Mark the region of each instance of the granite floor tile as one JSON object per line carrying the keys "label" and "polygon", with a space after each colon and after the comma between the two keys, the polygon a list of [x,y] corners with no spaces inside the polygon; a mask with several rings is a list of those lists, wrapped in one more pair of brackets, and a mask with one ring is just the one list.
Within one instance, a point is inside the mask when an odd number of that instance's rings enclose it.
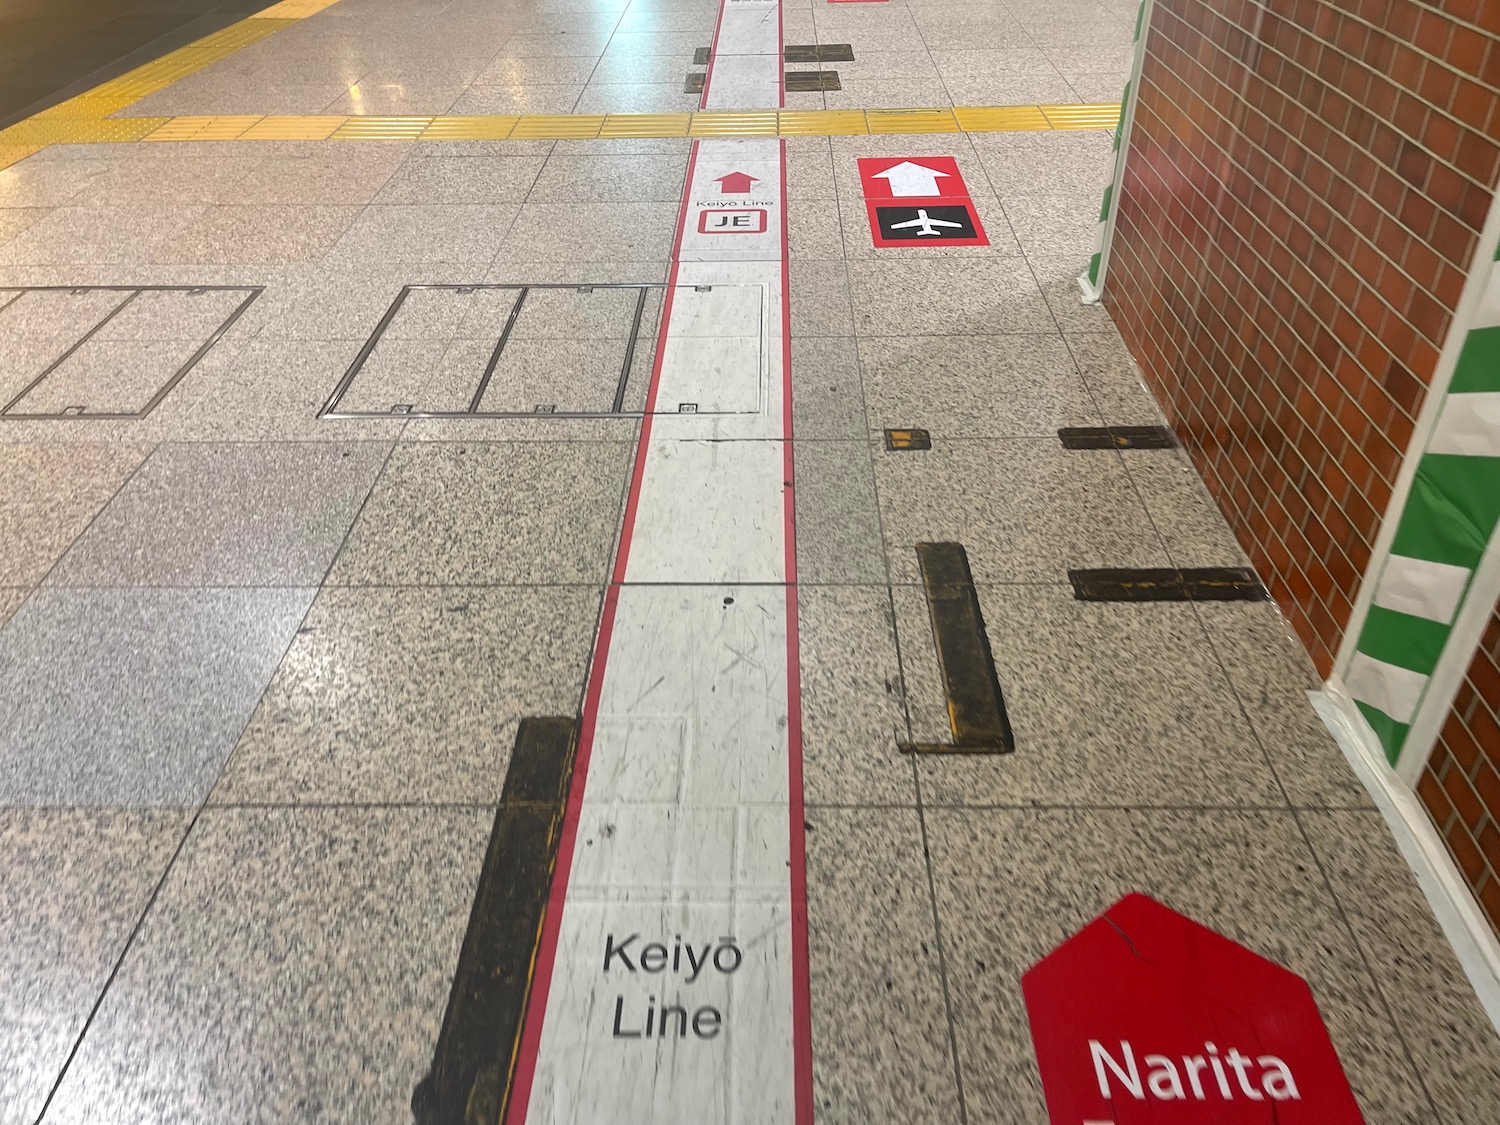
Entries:
{"label": "granite floor tile", "polygon": [[49,208],[9,208],[0,210],[0,247],[51,213]]}
{"label": "granite floor tile", "polygon": [[897,743],[908,738],[902,700],[902,682],[888,591],[884,585],[815,586],[804,582],[798,586],[804,781],[807,803],[837,805],[913,805],[915,792],[911,760],[897,750]]}
{"label": "granite floor tile", "polygon": [[1104,188],[1110,181],[1115,157],[1108,133],[1076,131],[1040,131],[970,135],[971,143],[991,183],[1004,202],[1016,197],[1046,199],[1091,200],[1095,217]]}
{"label": "granite floor tile", "polygon": [[568,85],[574,89],[574,97],[590,80],[596,80],[600,60],[597,53],[575,57],[558,56],[550,57],[516,56],[507,51],[489,63],[473,82],[474,88],[522,88],[552,84]]}
{"label": "granite floor tile", "polygon": [[61,162],[38,159],[39,154],[0,170],[0,207],[55,207],[64,205],[81,195],[91,180],[109,172],[113,162],[104,159],[76,160]]}
{"label": "granite floor tile", "polygon": [[455,115],[493,115],[560,114],[572,113],[584,88],[582,84],[558,84],[540,85],[475,85],[468,88],[452,105],[449,112]]}
{"label": "granite floor tile", "polygon": [[151,447],[122,444],[12,444],[4,446],[0,462],[0,584],[25,586],[40,582],[57,560],[150,453]]}
{"label": "granite floor tile", "polygon": [[1175,565],[1180,567],[1249,566],[1250,562],[1186,453],[1180,450],[1122,451],[1121,457]]}
{"label": "granite floor tile", "polygon": [[[922,758],[917,765],[927,801],[942,804],[1183,806],[1280,806],[1283,795],[1191,605],[1106,605],[1076,602],[1067,586],[979,586],[979,600],[1016,744],[1016,753],[999,757]],[[924,741],[951,741],[943,683],[939,675],[925,595],[918,587],[895,588],[898,635],[914,737]]]}
{"label": "granite floor tile", "polygon": [[965,544],[976,582],[1065,582],[1068,568],[1170,565],[1168,557],[1118,458],[1089,456],[1062,449],[1055,436],[1049,439],[966,440],[937,443],[925,453],[877,451],[874,463],[893,581],[904,583],[919,581],[913,545],[922,541],[955,541]]}
{"label": "granite floor tile", "polygon": [[831,149],[827,138],[788,138],[784,141],[787,157],[787,197],[794,209],[799,203],[835,199],[838,193],[834,178]]}
{"label": "granite floor tile", "polygon": [[902,1122],[948,1125],[960,1119],[936,937],[918,818],[913,810],[813,808],[807,813],[809,949],[812,1007],[814,1097],[818,1122],[854,1125],[889,1119],[895,1106]]}
{"label": "granite floor tile", "polygon": [[0,587],[0,628],[4,625],[24,602],[31,592],[29,587]]}
{"label": "granite floor tile", "polygon": [[791,353],[793,408],[793,433],[798,440],[863,440],[867,432],[866,406],[862,390],[856,342],[851,338],[827,337],[803,337],[792,340]]}
{"label": "granite floor tile", "polygon": [[453,157],[419,156],[410,158],[397,169],[375,197],[375,203],[397,205],[451,205],[518,203],[526,199],[546,158],[533,156],[503,157]]}
{"label": "granite floor tile", "polygon": [[338,206],[220,206],[209,208],[198,220],[157,248],[152,261],[169,264],[277,264],[318,261],[330,250],[360,213],[358,207]]}
{"label": "granite floor tile", "polygon": [[[1367,1121],[1405,1125],[1435,1119],[1340,913],[1290,812],[1092,810],[929,811],[927,821],[969,1119],[976,1125],[1044,1125],[1046,1120],[1019,979],[1027,969],[1126,893],[1140,891],[1307,978]],[[1006,910],[994,911],[996,892],[1003,892]]]}
{"label": "granite floor tile", "polygon": [[1300,819],[1370,966],[1438,1112],[1435,1119],[1473,1125],[1500,1119],[1500,1041],[1380,814],[1373,810],[1305,811]]}
{"label": "granite floor tile", "polygon": [[443,263],[483,266],[492,261],[518,210],[514,205],[460,205],[385,206],[368,206],[350,226],[328,254],[329,262],[351,269],[372,263],[397,263],[408,265]]}
{"label": "granite floor tile", "polygon": [[0,633],[0,804],[32,806],[119,807],[188,807],[202,802],[311,601],[312,590],[41,589],[33,593]]}
{"label": "granite floor tile", "polygon": [[500,262],[517,262],[573,260],[653,261],[669,257],[677,220],[676,210],[658,203],[600,203],[591,207],[590,222],[578,223],[576,204],[527,202],[522,208],[499,251]]}
{"label": "granite floor tile", "polygon": [[0,862],[7,875],[0,883],[0,917],[4,917],[6,939],[0,948],[0,1123],[30,1125],[40,1117],[42,1107],[129,937],[190,821],[185,811],[9,810],[0,811]]}
{"label": "granite floor tile", "polygon": [[519,720],[525,716],[577,714],[598,614],[600,589],[579,586],[544,588],[329,588],[317,598],[210,798],[224,804],[491,803],[499,800]]}
{"label": "granite floor tile", "polygon": [[130,1125],[189,1125],[209,1118],[260,1123],[315,1120],[333,1125],[409,1125],[411,1091],[429,1067],[493,814],[487,810],[209,810],[202,814],[124,962],[49,1111],[49,1121]]}
{"label": "granite floor tile", "polygon": [[574,112],[584,114],[603,114],[616,113],[647,114],[688,112],[698,109],[702,94],[685,92],[683,80],[664,83],[640,84],[603,84],[586,86],[578,99]]}
{"label": "granite floor tile", "polygon": [[686,168],[686,156],[673,154],[661,155],[583,156],[556,152],[547,159],[530,193],[529,202],[538,203],[676,201],[681,198]]}
{"label": "granite floor tile", "polygon": [[252,162],[248,174],[236,183],[231,197],[220,197],[216,202],[246,205],[287,205],[362,206],[370,202],[407,155],[409,146],[402,143],[380,142],[376,143],[348,142],[336,146],[320,145],[310,151],[284,156],[267,154]]}
{"label": "granite floor tile", "polygon": [[376,442],[281,443],[198,443],[161,445],[56,566],[49,580],[65,586],[314,586],[320,583],[385,461],[390,445]]}
{"label": "granite floor tile", "polygon": [[821,261],[797,260],[789,263],[787,274],[790,297],[791,319],[792,338],[821,336],[848,337],[854,336],[849,283],[846,264],[841,260]]}
{"label": "granite floor tile", "polygon": [[160,245],[195,222],[203,212],[202,206],[135,205],[114,207],[59,207],[0,246],[0,265],[118,265],[149,262]]}
{"label": "granite floor tile", "polygon": [[1064,332],[1064,338],[1085,382],[1103,411],[1106,425],[1162,425],[1166,420],[1158,404],[1145,386],[1123,342],[1111,323],[1104,332]]}
{"label": "granite floor tile", "polygon": [[810,583],[882,583],[887,580],[874,477],[871,470],[869,444],[865,441],[799,441],[794,444],[798,579]]}
{"label": "granite floor tile", "polygon": [[1306,696],[1323,685],[1300,642],[1274,603],[1256,603],[1201,603],[1195,606],[1238,697],[1292,805],[1307,807],[1370,807],[1370,798]]}
{"label": "granite floor tile", "polygon": [[445,114],[466,89],[469,83],[447,83],[395,84],[363,80],[335,97],[319,111],[325,114],[366,116],[370,115],[425,116]]}
{"label": "granite floor tile", "polygon": [[594,442],[574,444],[533,442],[508,444],[444,443],[399,444],[332,569],[329,581],[334,585],[596,584],[605,580],[632,451],[629,445]]}
{"label": "granite floor tile", "polygon": [[1026,262],[1019,257],[997,257],[856,261],[848,264],[856,328],[859,335],[961,335],[1053,332],[1057,326]]}
{"label": "granite floor tile", "polygon": [[1054,435],[1058,427],[1100,425],[1100,416],[1061,339],[1055,333],[998,337],[868,337],[860,341],[860,356],[871,430],[917,426],[928,429],[936,437],[1001,437]]}

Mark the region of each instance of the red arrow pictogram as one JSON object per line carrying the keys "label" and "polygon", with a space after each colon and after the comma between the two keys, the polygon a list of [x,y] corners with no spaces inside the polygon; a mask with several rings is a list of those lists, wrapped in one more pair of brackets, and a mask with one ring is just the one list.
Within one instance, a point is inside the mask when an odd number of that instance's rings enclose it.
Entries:
{"label": "red arrow pictogram", "polygon": [[753,184],[759,182],[757,178],[742,172],[733,172],[715,179],[721,186],[721,194],[749,194]]}

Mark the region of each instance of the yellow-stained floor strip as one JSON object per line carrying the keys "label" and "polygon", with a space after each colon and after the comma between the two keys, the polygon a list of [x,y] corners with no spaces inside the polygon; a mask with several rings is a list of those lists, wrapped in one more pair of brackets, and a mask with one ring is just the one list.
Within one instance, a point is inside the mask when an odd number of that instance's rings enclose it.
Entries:
{"label": "yellow-stained floor strip", "polygon": [[1118,121],[1118,104],[1080,106],[1022,106],[800,111],[754,110],[656,114],[473,115],[448,117],[236,115],[104,119],[43,114],[0,132],[0,153],[51,145],[133,141],[180,142],[219,140],[460,140],[815,136],[1113,129]]}

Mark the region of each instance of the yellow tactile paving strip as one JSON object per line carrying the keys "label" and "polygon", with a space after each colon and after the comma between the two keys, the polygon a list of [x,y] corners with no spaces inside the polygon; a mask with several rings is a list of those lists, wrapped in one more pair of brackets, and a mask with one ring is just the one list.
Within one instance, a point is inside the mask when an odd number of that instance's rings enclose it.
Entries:
{"label": "yellow tactile paving strip", "polygon": [[791,111],[748,110],[653,114],[597,114],[400,117],[364,116],[234,116],[112,117],[143,97],[333,5],[338,0],[285,0],[0,132],[0,168],[4,168],[49,145],[106,143],[283,140],[538,140],[696,137],[776,137],[1113,129],[1119,121],[1118,104]]}
{"label": "yellow tactile paving strip", "polygon": [[1118,104],[1083,105],[796,111],[723,111],[665,114],[581,114],[563,115],[392,117],[380,116],[190,116],[105,119],[40,115],[0,133],[0,153],[59,144],[232,140],[483,140],[867,135],[1113,129],[1118,121]]}

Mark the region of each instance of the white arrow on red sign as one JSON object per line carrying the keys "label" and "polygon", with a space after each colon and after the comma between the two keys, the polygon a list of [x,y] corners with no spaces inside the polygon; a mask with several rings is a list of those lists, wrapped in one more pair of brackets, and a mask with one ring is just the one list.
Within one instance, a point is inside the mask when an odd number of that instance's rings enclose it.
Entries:
{"label": "white arrow on red sign", "polygon": [[934,197],[942,194],[938,187],[938,180],[949,178],[949,173],[940,171],[909,161],[905,161],[875,174],[873,178],[885,179],[893,195],[900,197]]}

